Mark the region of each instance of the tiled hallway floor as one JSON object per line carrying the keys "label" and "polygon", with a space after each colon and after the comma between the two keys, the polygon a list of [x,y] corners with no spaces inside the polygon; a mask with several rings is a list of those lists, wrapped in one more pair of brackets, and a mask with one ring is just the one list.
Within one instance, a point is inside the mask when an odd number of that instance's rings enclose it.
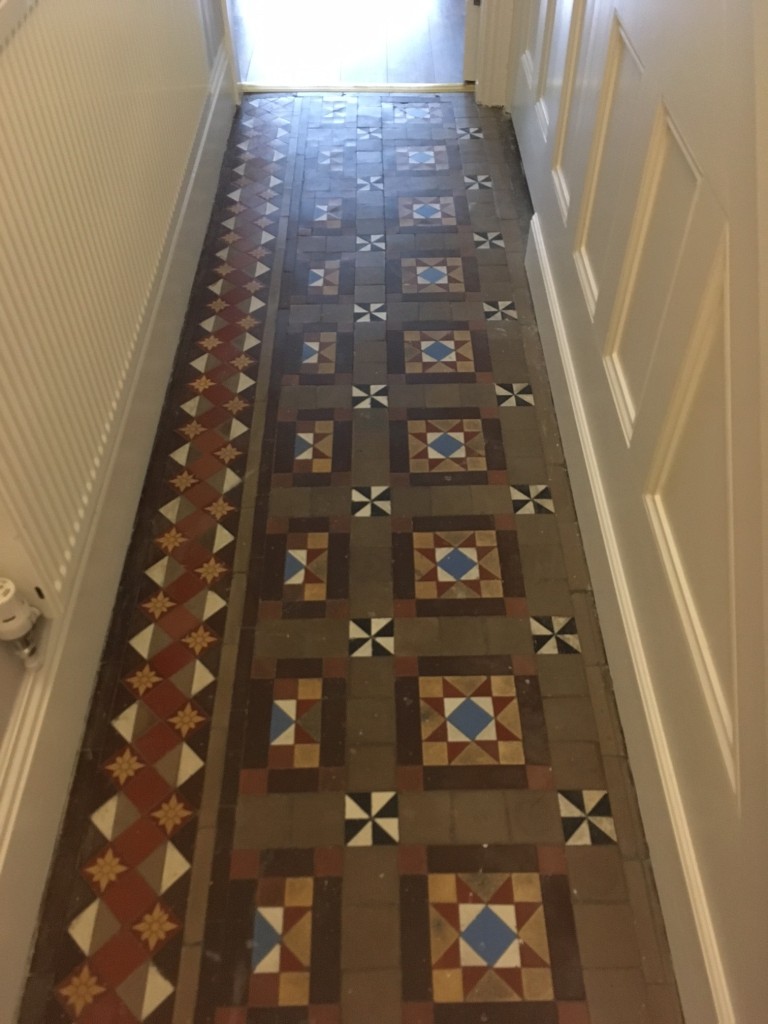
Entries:
{"label": "tiled hallway floor", "polygon": [[236,123],[69,807],[21,1018],[23,1023],[166,1024],[680,1024],[675,989],[560,448],[522,261],[528,211],[507,125],[497,112],[476,109],[470,96],[297,95],[248,98]]}

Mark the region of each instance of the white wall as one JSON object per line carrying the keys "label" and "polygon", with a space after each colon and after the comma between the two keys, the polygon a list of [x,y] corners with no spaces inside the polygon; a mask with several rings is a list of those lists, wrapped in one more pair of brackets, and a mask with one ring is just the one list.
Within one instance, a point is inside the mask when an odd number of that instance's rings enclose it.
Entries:
{"label": "white wall", "polygon": [[[42,667],[23,676],[4,653],[0,657],[0,903],[6,927],[0,929],[0,1020],[11,1021],[20,996],[40,900],[68,789],[137,503],[235,106],[219,0],[138,0],[112,5],[99,0],[39,0],[10,37],[0,37],[0,342],[0,415],[17,412],[0,447],[0,575],[12,574],[29,589],[42,581],[51,593]],[[27,413],[18,431],[19,409]]]}

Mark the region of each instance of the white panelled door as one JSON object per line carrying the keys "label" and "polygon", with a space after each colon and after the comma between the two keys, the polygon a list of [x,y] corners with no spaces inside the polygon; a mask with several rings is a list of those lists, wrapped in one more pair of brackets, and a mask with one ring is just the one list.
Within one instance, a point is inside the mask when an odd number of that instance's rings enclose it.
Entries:
{"label": "white panelled door", "polygon": [[697,1024],[754,1024],[766,1018],[768,929],[764,588],[761,492],[768,482],[760,435],[761,360],[758,215],[768,183],[757,174],[756,79],[765,86],[768,52],[754,60],[753,11],[747,0],[522,0],[516,4],[517,75],[512,100],[514,119],[536,212],[528,265],[619,699],[687,1018]]}

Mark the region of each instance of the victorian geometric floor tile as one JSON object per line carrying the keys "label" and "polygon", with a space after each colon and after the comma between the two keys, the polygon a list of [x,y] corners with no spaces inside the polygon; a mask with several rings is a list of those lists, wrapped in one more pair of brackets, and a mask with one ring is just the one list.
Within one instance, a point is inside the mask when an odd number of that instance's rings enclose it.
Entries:
{"label": "victorian geometric floor tile", "polygon": [[[663,1014],[652,987],[672,974],[656,900],[616,712],[595,678],[608,679],[550,404],[522,256],[531,212],[509,125],[498,111],[478,108],[469,94],[308,93],[247,95],[235,120],[129,554],[43,912],[19,1024],[682,1024],[671,989]],[[640,997],[609,1012],[594,993],[616,983],[617,949]]]}

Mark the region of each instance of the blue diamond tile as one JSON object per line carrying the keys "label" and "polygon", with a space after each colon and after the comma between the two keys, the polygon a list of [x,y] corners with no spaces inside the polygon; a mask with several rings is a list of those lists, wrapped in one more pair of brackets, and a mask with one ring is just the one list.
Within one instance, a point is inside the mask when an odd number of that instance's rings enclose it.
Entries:
{"label": "blue diamond tile", "polygon": [[474,740],[488,725],[493,720],[490,714],[470,699],[466,699],[448,716],[447,721],[465,735],[468,739]]}
{"label": "blue diamond tile", "polygon": [[414,213],[419,217],[425,219],[431,219],[439,216],[440,212],[440,208],[430,204],[420,204],[414,207]]}
{"label": "blue diamond tile", "polygon": [[294,448],[294,458],[298,458],[303,455],[308,451],[312,449],[313,445],[313,440],[297,435],[295,439]]}
{"label": "blue diamond tile", "polygon": [[443,269],[436,267],[427,267],[419,270],[418,275],[421,281],[431,284],[443,283],[447,281],[447,274]]}
{"label": "blue diamond tile", "polygon": [[461,549],[454,548],[437,563],[438,567],[456,580],[460,580],[477,566],[477,561],[468,555]]}
{"label": "blue diamond tile", "polygon": [[260,963],[281,941],[281,937],[271,924],[263,917],[261,913],[257,912],[254,925],[252,960],[254,966]]}
{"label": "blue diamond tile", "polygon": [[423,353],[431,359],[441,362],[448,358],[454,356],[455,352],[454,348],[441,341],[435,340],[423,349]]}
{"label": "blue diamond tile", "polygon": [[463,440],[456,437],[448,433],[443,433],[430,442],[429,447],[432,451],[445,458],[450,458],[463,448]]}
{"label": "blue diamond tile", "polygon": [[283,581],[287,582],[293,578],[298,573],[305,569],[304,564],[290,551],[286,553],[284,569],[284,574]]}
{"label": "blue diamond tile", "polygon": [[295,720],[278,705],[273,705],[270,726],[270,743],[273,743],[291,727],[295,724]]}
{"label": "blue diamond tile", "polygon": [[490,966],[495,965],[517,938],[517,934],[488,907],[484,908],[461,935],[472,950]]}

